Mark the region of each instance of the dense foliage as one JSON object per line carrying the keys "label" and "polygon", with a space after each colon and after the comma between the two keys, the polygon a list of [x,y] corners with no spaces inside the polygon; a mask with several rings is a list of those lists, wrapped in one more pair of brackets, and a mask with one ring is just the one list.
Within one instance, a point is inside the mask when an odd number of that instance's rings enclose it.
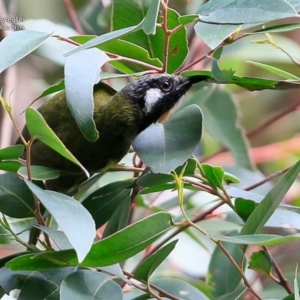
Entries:
{"label": "dense foliage", "polygon": [[[147,72],[173,73],[187,76],[204,75],[205,81],[194,86],[178,107],[159,124],[155,124],[140,134],[133,144],[134,153],[128,154],[121,163],[105,174],[91,177],[73,197],[44,189],[44,180],[59,176],[58,170],[30,165],[30,154],[26,161],[20,158],[25,148],[29,154],[31,142],[38,139],[75,163],[81,165],[49,128],[39,113],[34,108],[27,108],[24,114],[31,138],[22,145],[14,145],[0,149],[0,179],[1,245],[12,244],[17,248],[14,255],[2,257],[0,261],[0,295],[19,289],[18,299],[191,299],[298,299],[296,256],[287,254],[284,249],[299,248],[299,190],[300,150],[284,149],[290,155],[284,156],[274,150],[279,141],[299,141],[297,135],[299,128],[298,71],[299,63],[293,55],[300,49],[292,40],[292,32],[299,30],[299,0],[285,0],[261,1],[211,0],[197,8],[192,4],[184,6],[187,10],[171,8],[176,1],[158,0],[115,0],[104,10],[110,13],[109,24],[111,30],[98,36],[83,34],[68,36],[39,32],[39,19],[34,30],[22,30],[11,33],[0,42],[0,71],[2,72],[33,52],[51,60],[51,54],[46,54],[47,43],[56,40],[63,48],[66,43],[73,48],[65,54],[64,79],[43,91],[39,99],[66,88],[68,101],[78,125],[85,137],[92,141],[97,139],[98,134],[92,119],[93,111],[92,87],[99,79],[122,85],[128,76],[137,76]],[[37,245],[27,244],[29,230],[35,227],[44,232]],[[1,97],[1,104],[20,135],[9,99]],[[284,133],[275,123],[294,112],[298,114],[291,124],[284,123]],[[276,248],[285,255],[283,262],[277,263]],[[294,192],[288,198],[288,204],[282,201],[293,184]],[[67,9],[74,10],[69,2]]]}

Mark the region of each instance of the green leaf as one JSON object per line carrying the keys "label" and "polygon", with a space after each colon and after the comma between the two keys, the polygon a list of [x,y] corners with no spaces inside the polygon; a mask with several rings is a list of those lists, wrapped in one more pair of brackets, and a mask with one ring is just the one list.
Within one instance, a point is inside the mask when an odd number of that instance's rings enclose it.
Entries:
{"label": "green leaf", "polygon": [[166,258],[172,251],[175,247],[175,246],[178,241],[179,240],[174,240],[157,251],[153,254],[147,258],[140,264],[139,264],[134,273],[134,278],[141,280],[143,280],[148,281],[153,272],[157,269],[157,268]]}
{"label": "green leaf", "polygon": [[60,82],[56,84],[51,86],[42,92],[42,94],[35,99],[34,100],[29,106],[30,106],[36,101],[41,98],[52,94],[56,92],[58,92],[65,89],[65,84],[64,80],[61,80]]}
{"label": "green leaf", "polygon": [[142,26],[143,30],[147,35],[154,34],[155,34],[156,30],[156,23],[161,1],[159,0],[152,0],[150,3],[150,5],[146,15]]}
{"label": "green leaf", "polygon": [[[238,270],[232,264],[224,253],[220,248],[216,246],[210,259],[209,268],[206,278],[206,282],[208,286],[209,285],[213,298],[224,295],[224,294],[233,292],[241,281],[241,276]],[[244,254],[240,245],[233,244],[224,242],[223,245],[229,253],[234,260],[241,266],[242,264]],[[230,276],[227,275],[230,274]]]}
{"label": "green leaf", "polygon": [[222,189],[223,188],[223,184],[224,172],[223,168],[218,166],[212,166],[208,164],[201,164],[201,166],[204,172],[206,178],[214,187]]}
{"label": "green leaf", "polygon": [[218,81],[229,81],[232,79],[235,72],[235,71],[230,68],[231,69],[225,70],[221,69],[218,63],[218,60],[213,58],[212,60],[212,64],[211,69],[213,77]]}
{"label": "green leaf", "polygon": [[111,217],[120,203],[128,198],[130,194],[131,189],[135,184],[131,181],[116,181],[105,186],[95,191],[82,201],[83,206],[89,211],[95,222],[97,228],[98,228],[105,224]]}
{"label": "green leaf", "polygon": [[249,266],[248,268],[264,274],[265,275],[269,276],[271,274],[272,266],[272,261],[268,253],[264,251],[260,250],[262,251],[254,252],[252,254],[249,262]]}
{"label": "green leaf", "polygon": [[[167,54],[167,63],[167,73],[171,74],[178,70],[183,63],[187,56],[188,52],[188,48],[187,35],[186,29],[184,26],[171,35],[168,48],[168,52],[166,55],[164,43],[165,39],[165,34],[162,28],[157,28],[157,33],[153,36],[147,36],[151,43],[150,53],[153,53],[153,57],[157,57],[163,62]],[[169,8],[167,12],[167,24],[168,30],[172,30],[178,26],[181,25],[178,19],[180,16],[177,11]]]}
{"label": "green leaf", "polygon": [[18,159],[19,159],[22,154],[24,150],[24,146],[22,145],[13,145],[15,146],[11,146],[1,149],[0,150],[0,170],[8,171],[11,172],[16,173],[21,166],[22,164],[18,161],[14,161]]}
{"label": "green leaf", "polygon": [[244,0],[239,1],[233,0],[220,1],[216,0],[210,0],[207,4],[202,6],[198,12],[200,19],[206,23],[229,24],[258,23],[263,23],[286,18],[299,16],[298,15],[294,8],[287,2],[283,0],[273,0],[272,5],[267,2],[263,2],[259,0],[254,0],[250,1]]}
{"label": "green leaf", "polygon": [[98,46],[104,43],[121,37],[130,33],[138,30],[142,27],[142,23],[140,23],[140,24],[126,28],[122,28],[122,29],[107,33],[99,36],[91,40],[84,44],[69,52],[65,54],[67,56],[72,55],[83,50],[84,50]]}
{"label": "green leaf", "polygon": [[37,254],[30,254],[21,256],[11,260],[5,266],[14,270],[38,270],[53,269],[68,265],[78,265],[84,267],[97,267],[108,266],[125,260],[140,252],[151,244],[161,236],[173,227],[172,218],[170,214],[165,212],[159,212],[136,222],[119,231],[112,235],[93,244],[92,248],[83,262],[79,263],[74,250],[54,251]]}
{"label": "green leaf", "polygon": [[53,191],[47,191],[43,190],[31,182],[26,180],[26,183],[30,189],[38,198],[55,219],[58,224],[66,235],[76,252],[79,262],[83,261],[92,246],[96,233],[95,224],[92,218],[85,208],[77,201],[70,197]]}
{"label": "green leaf", "polygon": [[192,15],[188,15],[180,16],[178,19],[178,20],[182,25],[186,25],[188,24],[196,21],[199,20],[199,16],[196,14],[190,14]]}
{"label": "green leaf", "polygon": [[179,279],[173,278],[158,278],[150,281],[152,282],[151,283],[181,300],[209,300],[209,298],[203,293],[198,289],[187,282],[184,281]]}
{"label": "green leaf", "polygon": [[[146,35],[144,31],[140,30],[122,37],[122,40],[125,40],[141,47],[148,51],[152,58],[158,58],[162,63],[167,57],[167,73],[174,73],[183,63],[188,53],[186,30],[184,26],[171,35],[169,43],[169,50],[166,58],[164,40],[165,42],[165,33],[162,28],[158,27],[155,35]],[[145,0],[129,0],[131,1],[115,0],[113,7],[113,28],[118,29],[134,25],[142,21],[145,15],[145,11],[148,11],[150,5],[154,6],[153,1]],[[169,30],[171,30],[182,24],[177,19],[181,16],[174,10],[168,8],[167,17],[167,26]]]}
{"label": "green leaf", "polygon": [[106,299],[115,300],[123,300],[123,295],[121,287],[115,282],[111,278],[111,277],[105,274],[90,270],[79,270],[67,276],[63,281],[60,288],[60,299],[63,300],[75,299],[86,300],[102,300]]}
{"label": "green leaf", "polygon": [[20,162],[16,161],[0,161],[0,170],[7,171],[15,173],[17,173],[17,172],[22,165]]}
{"label": "green leaf", "polygon": [[124,228],[128,225],[128,222],[130,217],[131,207],[131,199],[130,194],[131,190],[127,190],[127,192],[126,196],[118,205],[115,209],[111,217],[108,222],[103,234],[103,238],[109,236],[118,231]]}
{"label": "green leaf", "polygon": [[229,172],[224,172],[224,176],[223,180],[228,184],[233,183],[240,183],[240,182],[239,178],[238,178],[232,174],[228,173]]}
{"label": "green leaf", "polygon": [[27,108],[26,111],[26,121],[29,132],[32,138],[40,140],[42,142],[72,162],[77,165],[89,176],[88,172],[85,169],[80,163],[72,154],[63,144],[60,139],[56,136],[52,129],[48,126],[41,114],[33,108]]}
{"label": "green leaf", "polygon": [[233,299],[235,300],[242,299],[241,297],[246,293],[247,289],[248,288],[243,287],[241,288],[239,288],[233,291],[234,292],[226,293],[226,294],[219,297],[215,298],[215,300],[233,300]]}
{"label": "green leaf", "polygon": [[[101,68],[110,58],[103,52],[98,49],[89,49],[67,57],[64,70],[65,78],[65,85],[67,102],[71,112],[80,130],[89,141],[96,141],[100,137],[93,119],[94,111],[94,100],[93,91],[94,85],[100,80],[99,75]],[[77,75],[81,73],[81,77]]]}
{"label": "green leaf", "polygon": [[[122,36],[121,39],[130,42],[143,48],[149,51],[149,53],[154,53],[149,49],[151,49],[150,44],[148,37],[142,29],[145,16],[145,12],[147,12],[150,6],[152,1],[146,0],[114,0],[112,8],[112,29],[116,32],[123,30],[127,28],[134,28],[134,30],[125,35]],[[138,26],[135,24],[139,24]]]}
{"label": "green leaf", "polygon": [[[128,41],[118,39],[116,40],[112,40],[98,46],[100,50],[115,54],[124,57],[131,58],[135,61],[121,60],[111,60],[109,63],[117,69],[125,73],[125,75],[144,71],[149,69],[149,66],[162,67],[162,63],[159,59],[155,58],[151,58],[148,51],[140,46],[132,43]],[[94,36],[75,36],[75,37],[70,38],[78,43],[83,44],[92,39]],[[120,77],[120,74],[113,73],[108,76],[104,76],[102,71],[100,75],[101,79],[105,79],[105,77],[111,78],[116,77]],[[149,65],[148,67],[143,65],[138,64],[137,61],[143,62]]]}
{"label": "green leaf", "polygon": [[250,91],[259,91],[268,89],[273,90],[300,89],[300,83],[297,81],[271,80],[262,78],[233,76],[231,80],[227,81],[218,81],[213,78],[211,72],[207,71],[192,71],[190,70],[182,72],[182,75],[187,77],[200,75],[207,78],[203,78],[203,80],[214,83],[223,84],[234,84],[246,89]]}
{"label": "green leaf", "polygon": [[298,241],[300,238],[300,234],[289,235],[283,236],[272,234],[249,234],[245,235],[229,236],[215,235],[217,234],[209,235],[207,236],[215,239],[229,243],[247,245],[251,245],[272,246],[290,242],[294,241]]}
{"label": "green leaf", "polygon": [[0,51],[1,55],[0,62],[0,73],[4,71],[7,68],[26,56],[37,48],[51,36],[52,34],[42,32],[27,30],[19,30],[21,31],[16,31],[10,34],[3,39],[0,44]]}
{"label": "green leaf", "polygon": [[38,228],[49,236],[55,243],[58,247],[59,249],[64,250],[69,249],[73,249],[73,247],[69,241],[69,240],[64,232],[47,227],[39,225],[37,225]]}
{"label": "green leaf", "polygon": [[[34,180],[43,180],[54,179],[59,177],[59,171],[47,167],[41,166],[31,166],[31,179]],[[24,178],[28,179],[27,167],[22,167],[18,170],[18,174],[22,176]]]}
{"label": "green leaf", "polygon": [[[212,49],[214,49],[221,45],[223,42],[225,40],[232,35],[238,30],[242,27],[239,25],[226,24],[226,25],[213,24],[201,22],[198,22],[194,27],[196,35],[200,38]],[[213,32],[214,34],[211,33]]]}
{"label": "green leaf", "polygon": [[34,216],[35,205],[34,200],[32,194],[24,182],[15,174],[10,173],[0,174],[0,211],[4,214],[11,217],[16,218],[28,218]]}
{"label": "green leaf", "polygon": [[246,222],[246,221],[251,214],[253,212],[257,205],[255,202],[255,201],[238,197],[239,198],[236,198],[234,202],[235,208],[236,213]]}
{"label": "green leaf", "polygon": [[18,300],[39,299],[46,299],[52,295],[57,291],[58,287],[57,285],[47,280],[43,275],[38,272],[33,272],[29,275],[28,275],[22,286],[20,293],[18,296]]}
{"label": "green leaf", "polygon": [[[296,24],[283,24],[267,27],[256,31],[252,34],[261,33],[274,33],[287,32],[300,29],[300,24],[298,23],[294,23]],[[299,0],[295,0],[297,1]]]}
{"label": "green leaf", "polygon": [[171,119],[164,123],[158,124],[153,124],[141,133],[133,142],[133,147],[143,162],[155,173],[168,173],[184,163],[194,152],[200,140],[202,131],[202,113],[198,106],[194,105],[191,105],[174,114]]}
{"label": "green leaf", "polygon": [[21,156],[24,150],[24,146],[22,145],[13,145],[15,146],[11,146],[1,149],[0,150],[0,161],[2,160],[17,159]]}
{"label": "green leaf", "polygon": [[255,209],[249,217],[246,222],[241,231],[241,235],[249,234],[253,234],[261,231],[261,230],[270,217],[271,217],[281,202],[284,196],[287,192],[297,177],[300,171],[300,160],[295,165],[291,167],[287,173],[283,175],[280,179],[275,185],[267,194],[259,205]]}
{"label": "green leaf", "polygon": [[[152,66],[160,68],[162,67],[162,62],[157,58],[151,58],[147,50],[139,46],[124,40],[115,40],[104,44],[98,47],[102,50],[125,57],[133,59],[135,61],[127,61],[126,59],[122,60],[111,60],[109,63],[116,68],[121,71],[125,73],[134,73],[141,72],[147,70]],[[150,66],[145,66],[137,63],[138,61],[143,62]]]}
{"label": "green leaf", "polygon": [[257,62],[249,61],[247,62],[263,69],[270,71],[270,72],[283,77],[287,79],[293,80],[297,80],[300,81],[300,79],[299,77],[294,75],[290,73],[275,67],[265,64]]}
{"label": "green leaf", "polygon": [[[144,172],[141,176],[139,176],[136,180],[137,185],[143,187],[153,187],[167,183],[171,182],[174,183],[174,178],[172,175],[168,174],[157,174],[153,173],[149,170],[148,172]],[[196,161],[192,158],[188,159],[188,160],[184,170],[183,175],[186,176],[193,176],[195,172],[196,166]],[[175,169],[175,173],[179,175],[183,172],[182,171],[183,167],[179,165],[179,167]]]}

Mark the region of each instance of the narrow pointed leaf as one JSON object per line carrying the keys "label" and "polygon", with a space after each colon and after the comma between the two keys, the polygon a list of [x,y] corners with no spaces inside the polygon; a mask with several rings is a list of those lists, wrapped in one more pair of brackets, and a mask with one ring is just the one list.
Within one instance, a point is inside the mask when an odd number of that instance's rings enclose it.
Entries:
{"label": "narrow pointed leaf", "polygon": [[21,31],[16,31],[6,37],[1,41],[0,46],[0,51],[1,55],[0,62],[0,73],[10,66],[26,56],[27,55],[32,52],[51,36],[52,33],[46,33],[37,31],[25,30],[19,30]]}
{"label": "narrow pointed leaf", "polygon": [[223,186],[224,171],[222,167],[214,166],[212,166],[208,164],[203,164],[201,165],[206,177],[213,186],[218,188],[222,188]]}
{"label": "narrow pointed leaf", "polygon": [[1,149],[0,150],[0,161],[2,160],[15,159],[19,159],[22,154],[24,150],[24,146],[22,145],[13,145],[15,146],[11,146]]}
{"label": "narrow pointed leaf", "polygon": [[79,263],[74,250],[70,250],[45,252],[40,254],[30,254],[21,256],[11,260],[5,265],[13,270],[38,270],[53,269],[68,265],[76,265],[84,267],[99,267],[112,265],[121,262],[138,253],[147,247],[160,237],[164,233],[165,233],[173,227],[173,224],[171,215],[165,212],[159,212],[134,223],[119,231],[112,235],[93,244],[92,248],[83,262]]}
{"label": "narrow pointed leaf", "polygon": [[64,145],[61,141],[55,134],[51,128],[48,125],[40,113],[36,110],[32,108],[28,108],[26,111],[26,121],[29,133],[30,133],[31,137],[39,140],[72,162],[77,165],[89,176],[88,172],[85,169],[80,163]]}
{"label": "narrow pointed leaf", "polygon": [[175,240],[166,245],[150,256],[140,264],[137,268],[134,273],[134,277],[137,279],[148,281],[148,280],[151,275],[156,269],[166,258],[172,251],[175,247],[176,244],[178,240]]}
{"label": "narrow pointed leaf", "polygon": [[7,171],[15,173],[17,173],[17,172],[22,165],[20,162],[16,161],[0,161],[0,170]]}
{"label": "narrow pointed leaf", "polygon": [[241,235],[248,234],[252,234],[260,232],[261,230],[268,220],[273,214],[281,202],[284,196],[287,192],[297,177],[300,171],[300,161],[299,161],[292,167],[291,167],[287,173],[283,175],[275,185],[267,194],[259,205],[255,209],[249,217],[246,222],[241,232]]}
{"label": "narrow pointed leaf", "polygon": [[101,35],[91,40],[84,44],[69,52],[65,54],[67,56],[72,55],[80,51],[94,47],[95,47],[109,41],[119,38],[123,37],[123,36],[136,31],[140,29],[142,26],[142,21],[139,25],[132,26],[118,30]]}
{"label": "narrow pointed leaf", "polygon": [[144,32],[149,35],[150,34],[155,34],[156,30],[156,23],[160,5],[161,0],[153,0],[150,2],[150,6],[145,17],[142,28],[143,28]]}

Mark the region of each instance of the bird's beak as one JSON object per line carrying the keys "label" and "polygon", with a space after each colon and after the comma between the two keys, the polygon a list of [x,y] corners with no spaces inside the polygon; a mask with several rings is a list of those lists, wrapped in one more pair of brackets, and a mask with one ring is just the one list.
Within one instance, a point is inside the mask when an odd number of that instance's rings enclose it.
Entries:
{"label": "bird's beak", "polygon": [[179,91],[186,91],[194,84],[205,80],[209,78],[208,77],[203,75],[194,75],[196,76],[186,77],[180,77],[180,82],[181,80],[180,86],[179,84],[176,90]]}

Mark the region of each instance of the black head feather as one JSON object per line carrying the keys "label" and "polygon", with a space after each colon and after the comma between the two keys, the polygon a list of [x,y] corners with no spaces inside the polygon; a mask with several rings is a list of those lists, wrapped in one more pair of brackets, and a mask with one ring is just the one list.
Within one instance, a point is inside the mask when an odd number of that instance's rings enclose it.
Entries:
{"label": "black head feather", "polygon": [[145,127],[149,126],[152,123],[157,121],[161,116],[172,108],[188,90],[193,83],[191,82],[189,78],[177,75],[159,74],[161,75],[146,75],[127,85],[123,90],[123,91],[128,99],[138,105],[144,114],[145,122]]}

